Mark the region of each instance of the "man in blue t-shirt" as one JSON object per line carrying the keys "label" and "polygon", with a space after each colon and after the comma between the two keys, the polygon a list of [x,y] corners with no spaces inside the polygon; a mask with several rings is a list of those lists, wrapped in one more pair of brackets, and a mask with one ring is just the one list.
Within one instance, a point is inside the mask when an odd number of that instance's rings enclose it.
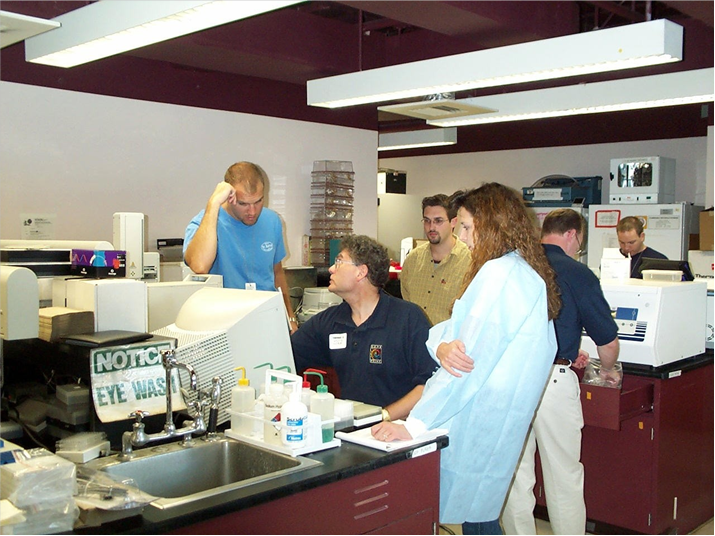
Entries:
{"label": "man in blue t-shirt", "polygon": [[209,273],[223,275],[223,287],[253,290],[282,291],[292,331],[296,331],[297,325],[290,301],[288,285],[281,262],[286,255],[281,221],[277,213],[263,206],[265,185],[267,181],[266,172],[259,166],[249,162],[238,162],[229,167],[222,182],[217,185],[204,210],[192,219],[185,232],[184,261],[197,274]]}
{"label": "man in blue t-shirt", "polygon": [[571,209],[558,209],[549,213],[543,222],[541,240],[548,260],[556,275],[556,281],[561,292],[562,308],[554,323],[558,347],[551,375],[534,418],[502,515],[502,523],[506,534],[535,534],[534,510],[535,452],[538,443],[549,517],[554,534],[584,534],[586,519],[583,485],[584,473],[580,460],[583,419],[580,397],[579,379],[571,368],[582,368],[587,364],[588,354],[579,348],[583,329],[594,342],[602,365],[601,371],[605,381],[615,381],[620,374],[612,370],[619,356],[619,343],[616,325],[597,278],[586,265],[575,260],[583,246],[586,223],[582,215]]}

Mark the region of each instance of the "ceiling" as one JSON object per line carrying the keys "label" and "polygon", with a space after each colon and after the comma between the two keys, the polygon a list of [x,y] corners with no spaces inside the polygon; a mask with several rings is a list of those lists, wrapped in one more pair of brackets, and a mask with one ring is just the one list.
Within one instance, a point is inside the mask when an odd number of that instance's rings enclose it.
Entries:
{"label": "ceiling", "polygon": [[[377,111],[377,104],[332,110],[307,107],[305,81],[327,76],[617,26],[664,17],[685,26],[684,61],[670,65],[570,79],[459,93],[457,98],[504,92],[713,67],[713,1],[624,2],[602,1],[563,1],[386,1],[307,2],[249,19],[228,24],[67,70],[24,62],[24,43],[4,47],[0,56],[0,80],[79,91],[373,129],[383,132],[425,127],[424,121]],[[393,155],[433,154],[526,147],[700,136],[712,122],[712,102],[705,111],[698,105],[629,112],[458,128],[458,146],[389,153]],[[92,3],[84,1],[0,1],[0,10],[49,19]]]}

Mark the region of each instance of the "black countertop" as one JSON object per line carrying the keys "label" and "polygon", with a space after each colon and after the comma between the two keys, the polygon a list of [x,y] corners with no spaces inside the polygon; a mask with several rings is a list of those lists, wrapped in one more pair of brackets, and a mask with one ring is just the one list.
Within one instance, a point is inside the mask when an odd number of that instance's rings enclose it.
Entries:
{"label": "black countertop", "polygon": [[434,445],[434,451],[447,447],[449,443],[448,436],[443,436],[400,451],[384,452],[343,441],[340,447],[314,453],[305,456],[323,464],[265,482],[252,485],[217,496],[204,499],[188,505],[162,510],[149,506],[145,507],[141,515],[90,527],[74,530],[75,534],[154,534],[167,532],[212,518],[228,514],[315,488],[412,458],[416,451],[421,454],[427,453],[432,447],[422,448],[426,445]]}

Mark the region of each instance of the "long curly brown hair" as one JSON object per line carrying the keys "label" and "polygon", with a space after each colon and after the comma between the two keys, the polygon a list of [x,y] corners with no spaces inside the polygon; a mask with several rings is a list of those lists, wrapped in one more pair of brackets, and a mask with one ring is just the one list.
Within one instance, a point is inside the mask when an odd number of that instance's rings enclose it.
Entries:
{"label": "long curly brown hair", "polygon": [[459,296],[463,295],[466,289],[478,272],[487,261],[498,258],[511,251],[517,250],[524,260],[536,271],[546,284],[548,303],[549,319],[556,318],[561,307],[560,293],[555,280],[555,274],[548,261],[538,236],[538,232],[531,221],[521,198],[514,190],[498,183],[487,183],[478,188],[461,193],[455,200],[456,204],[469,212],[474,218],[474,247],[469,271],[466,273]]}

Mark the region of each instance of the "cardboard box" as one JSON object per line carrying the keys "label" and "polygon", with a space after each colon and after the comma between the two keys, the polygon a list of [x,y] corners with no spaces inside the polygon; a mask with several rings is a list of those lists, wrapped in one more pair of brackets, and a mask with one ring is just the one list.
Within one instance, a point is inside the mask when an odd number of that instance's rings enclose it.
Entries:
{"label": "cardboard box", "polygon": [[126,273],[126,251],[120,250],[111,250],[105,251],[93,250],[73,249],[71,257],[71,275],[99,278],[106,278],[125,277]]}
{"label": "cardboard box", "polygon": [[712,251],[714,248],[714,223],[713,210],[701,212],[699,217],[700,237],[700,245],[699,249],[702,251]]}

